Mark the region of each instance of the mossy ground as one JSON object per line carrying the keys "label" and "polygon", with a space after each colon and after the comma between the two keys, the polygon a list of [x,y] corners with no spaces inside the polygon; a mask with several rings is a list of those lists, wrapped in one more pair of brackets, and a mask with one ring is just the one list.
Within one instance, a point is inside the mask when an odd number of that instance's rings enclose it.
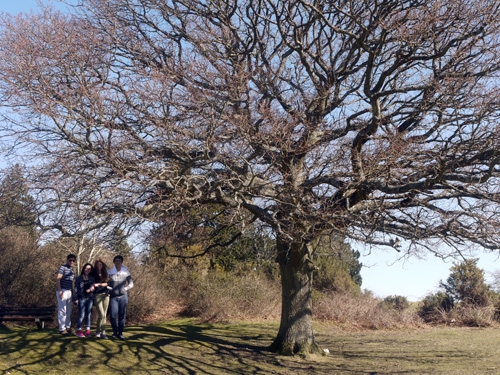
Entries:
{"label": "mossy ground", "polygon": [[278,323],[245,323],[239,322],[210,324],[188,319],[181,319],[153,325],[129,326],[126,330],[127,341],[115,341],[92,338],[63,337],[54,330],[49,329],[41,330],[28,326],[6,329],[0,328],[0,375],[33,374],[135,374],[300,374],[483,374],[500,374],[500,330],[493,328],[432,328],[407,331],[367,331],[353,332],[341,331],[331,325],[319,323],[315,324],[317,342],[325,349],[329,350],[330,355],[305,357],[301,356],[290,357],[278,356],[265,350],[273,341],[278,328]]}

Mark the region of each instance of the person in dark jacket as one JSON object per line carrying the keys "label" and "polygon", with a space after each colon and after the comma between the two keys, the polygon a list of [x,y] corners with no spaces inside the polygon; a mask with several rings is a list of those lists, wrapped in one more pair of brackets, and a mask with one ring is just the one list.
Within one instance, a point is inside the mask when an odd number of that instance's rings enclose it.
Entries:
{"label": "person in dark jacket", "polygon": [[[91,321],[91,315],[93,304],[95,279],[92,275],[93,271],[93,267],[90,263],[86,263],[82,268],[81,274],[77,278],[75,283],[73,299],[78,306],[79,310],[79,314],[77,322],[77,331],[76,335],[79,337],[90,337],[91,335],[90,327]],[[82,325],[84,318],[86,329],[84,334],[82,330]]]}

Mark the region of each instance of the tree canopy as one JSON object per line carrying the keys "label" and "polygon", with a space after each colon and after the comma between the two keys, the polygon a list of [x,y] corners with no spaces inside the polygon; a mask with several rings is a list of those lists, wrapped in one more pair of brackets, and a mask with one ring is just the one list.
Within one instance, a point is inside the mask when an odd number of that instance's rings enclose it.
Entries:
{"label": "tree canopy", "polygon": [[[139,228],[143,222],[167,221],[173,234],[194,209],[216,205],[219,209],[205,211],[226,219],[228,225],[241,231],[257,220],[267,225],[277,239],[277,259],[281,269],[283,288],[281,326],[273,348],[284,353],[313,350],[315,346],[311,322],[311,254],[319,238],[327,232],[369,244],[390,246],[409,254],[422,248],[442,256],[473,243],[494,251],[500,246],[499,138],[499,5],[498,1],[439,0],[289,1],[281,0],[84,0],[68,15],[46,8],[40,13],[3,18],[0,42],[0,96],[12,115],[2,124],[4,136],[31,144],[32,157],[43,166],[34,181],[48,206],[79,204],[97,217],[125,218],[130,226]],[[446,248],[436,246],[436,240],[450,245]]]}

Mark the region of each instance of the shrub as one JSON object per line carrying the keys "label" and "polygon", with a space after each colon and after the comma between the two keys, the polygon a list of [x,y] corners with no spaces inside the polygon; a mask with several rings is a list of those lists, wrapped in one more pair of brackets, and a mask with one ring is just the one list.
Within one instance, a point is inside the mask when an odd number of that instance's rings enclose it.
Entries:
{"label": "shrub", "polygon": [[382,329],[407,328],[421,326],[423,322],[416,312],[405,310],[400,311],[384,307],[380,300],[372,296],[370,292],[357,295],[346,293],[338,293],[328,292],[322,293],[316,291],[313,295],[313,312],[315,319],[333,322],[349,328],[370,329]]}
{"label": "shrub", "polygon": [[126,264],[134,281],[134,287],[128,292],[129,296],[129,303],[127,309],[127,320],[134,322],[140,322],[148,320],[153,316],[162,312],[168,305],[172,298],[171,289],[162,284],[162,279],[158,269],[142,265],[136,260],[128,257]]}
{"label": "shrub", "polygon": [[405,296],[394,295],[392,296],[388,296],[383,300],[383,304],[387,307],[398,311],[402,311],[408,309],[410,305],[410,304],[408,300]]}
{"label": "shrub", "polygon": [[469,305],[485,307],[486,306],[491,305],[491,298],[492,292],[489,286],[485,283],[484,276],[484,271],[477,266],[478,259],[467,259],[460,263],[454,264],[451,268],[451,272],[445,283],[442,280],[439,285],[445,290],[446,294],[456,302],[461,302]]}
{"label": "shrub", "polygon": [[0,230],[0,304],[21,305],[50,305],[55,303],[55,278],[57,267],[52,263],[52,259],[49,253],[42,248],[36,247],[36,239],[28,232],[24,229],[19,227],[11,227]]}
{"label": "shrub", "polygon": [[323,256],[319,256],[315,262],[317,268],[314,272],[313,282],[313,286],[316,290],[323,291],[328,291],[340,293],[360,293],[360,287],[353,280],[349,272],[347,263],[334,255],[325,255]]}
{"label": "shrub", "polygon": [[241,276],[221,271],[212,271],[205,277],[189,274],[190,283],[184,287],[182,298],[184,309],[183,313],[190,316],[195,316],[207,321],[222,321],[230,319],[264,319],[275,318],[279,316],[281,296],[279,284],[253,273]]}
{"label": "shrub", "polygon": [[453,302],[452,298],[445,293],[440,291],[436,293],[427,295],[422,302],[420,307],[418,310],[418,314],[427,322],[438,322],[443,321],[443,313],[447,313],[450,312],[453,306]]}
{"label": "shrub", "polygon": [[452,309],[449,315],[449,321],[454,320],[457,324],[469,326],[474,327],[485,327],[493,325],[495,320],[495,309],[493,305],[485,306],[474,306],[470,304],[459,304]]}

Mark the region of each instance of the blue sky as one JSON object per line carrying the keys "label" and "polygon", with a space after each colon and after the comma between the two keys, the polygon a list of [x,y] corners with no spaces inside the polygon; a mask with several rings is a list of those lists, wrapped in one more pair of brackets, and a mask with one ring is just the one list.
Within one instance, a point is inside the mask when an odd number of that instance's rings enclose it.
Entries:
{"label": "blue sky", "polygon": [[[31,10],[37,10],[38,6],[38,0],[0,0],[0,12],[5,12],[13,14],[16,14],[20,12],[28,12]],[[41,0],[42,3],[45,4],[51,3],[62,9],[67,8],[61,1],[55,0],[49,1],[51,0]],[[66,0],[64,1],[68,3],[71,2],[75,3],[75,0],[68,1]]]}
{"label": "blue sky", "polygon": [[8,12],[13,14],[21,12],[27,12],[37,7],[37,0],[0,0],[0,11]]}
{"label": "blue sky", "polygon": [[[439,280],[445,280],[449,276],[453,261],[444,261],[429,254],[426,259],[419,260],[415,258],[411,258],[407,260],[397,260],[400,254],[393,250],[375,250],[369,255],[362,256],[361,261],[365,266],[361,272],[363,279],[362,288],[372,290],[378,297],[384,297],[390,295],[402,295],[413,301],[420,300],[428,294],[433,293],[439,290]],[[489,283],[492,279],[492,274],[500,270],[500,261],[498,258],[498,254],[478,252],[473,257],[479,258],[478,266],[485,271],[485,278]]]}
{"label": "blue sky", "polygon": [[[361,261],[365,266],[361,272],[363,279],[362,289],[372,290],[376,296],[383,297],[390,295],[400,295],[405,296],[412,300],[419,300],[428,294],[438,291],[439,280],[445,280],[449,274],[452,262],[446,262],[429,254],[428,259],[421,260],[413,258],[405,261],[397,261],[400,254],[393,250],[374,250],[371,254],[362,256]],[[14,14],[20,12],[27,12],[37,8],[37,0],[0,0],[0,11],[8,12]],[[500,271],[500,261],[495,254],[479,253],[475,256],[480,259],[478,264],[485,272],[488,281],[492,272]],[[52,2],[57,5],[57,0]]]}

